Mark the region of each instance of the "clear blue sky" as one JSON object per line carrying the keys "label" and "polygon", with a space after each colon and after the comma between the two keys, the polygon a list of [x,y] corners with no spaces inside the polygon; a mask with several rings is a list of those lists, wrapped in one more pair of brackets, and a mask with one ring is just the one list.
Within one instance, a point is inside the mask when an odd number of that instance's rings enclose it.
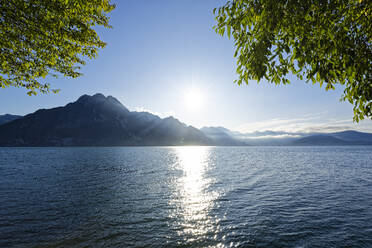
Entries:
{"label": "clear blue sky", "polygon": [[[339,87],[334,91],[326,91],[318,85],[307,84],[303,81],[295,80],[288,86],[275,86],[263,81],[258,85],[253,81],[248,85],[238,86],[232,82],[236,79],[233,41],[218,36],[212,28],[215,23],[212,10],[226,2],[214,0],[161,0],[157,1],[141,0],[116,0],[117,8],[111,13],[111,22],[113,29],[107,30],[99,29],[100,36],[107,42],[107,47],[100,51],[97,59],[89,61],[82,71],[84,75],[77,79],[61,78],[51,80],[52,87],[61,89],[61,93],[28,97],[25,90],[18,88],[0,89],[0,114],[9,113],[22,115],[33,112],[40,108],[49,108],[63,105],[76,100],[81,94],[93,94],[98,92],[115,97],[131,110],[145,110],[165,116],[170,114],[184,122],[197,127],[208,126],[224,126],[228,128],[247,132],[257,130],[285,130],[290,131],[313,130],[339,130],[352,128],[372,132],[372,120],[367,120],[358,125],[352,124],[353,113],[351,104],[339,101],[343,89]],[[200,93],[201,103],[194,108],[188,108],[184,95],[196,88]]]}

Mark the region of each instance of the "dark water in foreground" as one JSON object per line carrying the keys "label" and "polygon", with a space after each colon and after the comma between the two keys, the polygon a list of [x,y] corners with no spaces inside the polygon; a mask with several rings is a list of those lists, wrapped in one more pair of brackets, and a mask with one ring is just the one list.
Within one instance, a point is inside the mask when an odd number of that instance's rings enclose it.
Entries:
{"label": "dark water in foreground", "polygon": [[0,247],[245,247],[372,247],[372,147],[192,147],[138,148],[0,148]]}

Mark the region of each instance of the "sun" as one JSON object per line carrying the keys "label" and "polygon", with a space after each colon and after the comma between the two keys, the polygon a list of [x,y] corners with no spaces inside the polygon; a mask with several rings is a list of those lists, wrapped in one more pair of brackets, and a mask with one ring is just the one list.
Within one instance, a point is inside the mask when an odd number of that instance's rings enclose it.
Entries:
{"label": "sun", "polygon": [[185,105],[188,110],[194,111],[198,110],[202,108],[204,104],[204,97],[202,93],[199,89],[193,88],[185,92],[184,97],[184,101]]}

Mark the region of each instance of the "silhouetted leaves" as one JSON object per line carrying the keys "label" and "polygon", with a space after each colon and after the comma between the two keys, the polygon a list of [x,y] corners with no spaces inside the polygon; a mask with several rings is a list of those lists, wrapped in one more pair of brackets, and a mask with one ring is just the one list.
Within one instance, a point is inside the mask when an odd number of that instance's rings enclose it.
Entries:
{"label": "silhouetted leaves", "polygon": [[[98,49],[104,47],[106,43],[102,42],[93,28],[98,25],[109,28],[107,13],[114,9],[114,5],[108,0],[35,0],[31,1],[25,0],[0,0],[0,87],[5,88],[10,86],[27,88],[29,96],[38,92],[49,93],[50,85],[44,80],[47,75],[57,76],[61,75],[74,78],[80,76],[80,65],[84,65],[87,58],[91,59],[96,57]],[[55,93],[59,90],[51,90]]]}
{"label": "silhouetted leaves", "polygon": [[217,22],[214,31],[223,36],[226,28],[228,37],[232,36],[235,42],[237,63],[238,83],[264,79],[276,84],[288,84],[287,74],[291,73],[297,76],[300,80],[305,79],[314,83],[324,84],[326,90],[334,89],[336,84],[345,85],[344,94],[341,99],[347,100],[354,105],[354,121],[366,118],[372,118],[372,50],[371,46],[372,38],[372,1],[360,0],[338,0],[324,1],[306,0],[302,1],[294,0],[237,0],[229,1],[223,6],[214,10]]}

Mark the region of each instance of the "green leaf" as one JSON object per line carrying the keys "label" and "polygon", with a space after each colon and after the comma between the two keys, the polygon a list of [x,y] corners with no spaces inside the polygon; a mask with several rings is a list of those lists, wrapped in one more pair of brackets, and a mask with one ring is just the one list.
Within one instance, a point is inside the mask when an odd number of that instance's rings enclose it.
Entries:
{"label": "green leaf", "polygon": [[306,79],[314,84],[318,82],[321,87],[324,81],[326,85],[325,90],[333,89],[341,84],[345,85],[346,89],[342,98],[347,100],[354,105],[354,120],[359,120],[365,118],[372,118],[372,86],[371,82],[372,68],[372,49],[371,45],[372,39],[372,15],[368,14],[372,8],[372,1],[361,1],[356,5],[355,0],[335,1],[310,1],[239,0],[230,1],[215,11],[217,24],[215,29],[218,34],[223,36],[226,28],[227,35],[230,40],[232,30],[235,47],[234,57],[236,57],[238,66],[237,72],[239,78],[238,83],[250,79],[259,80],[263,78],[270,82],[287,84],[286,75],[290,71],[301,80]]}
{"label": "green leaf", "polygon": [[[20,87],[28,89],[27,95],[34,95],[38,93],[49,93],[50,87],[48,83],[42,83],[42,79],[47,79],[49,74],[54,77],[58,75],[68,77],[76,77],[81,75],[78,71],[85,62],[82,58],[94,58],[100,48],[104,47],[105,43],[101,41],[94,28],[98,26],[110,27],[108,13],[116,7],[107,0],[97,0],[83,1],[61,0],[52,1],[38,0],[29,1],[19,0],[12,1],[1,1],[0,6],[0,15],[1,19],[0,28],[1,37],[0,42],[1,51],[0,56],[0,87]],[[8,79],[5,81],[1,75]]]}

